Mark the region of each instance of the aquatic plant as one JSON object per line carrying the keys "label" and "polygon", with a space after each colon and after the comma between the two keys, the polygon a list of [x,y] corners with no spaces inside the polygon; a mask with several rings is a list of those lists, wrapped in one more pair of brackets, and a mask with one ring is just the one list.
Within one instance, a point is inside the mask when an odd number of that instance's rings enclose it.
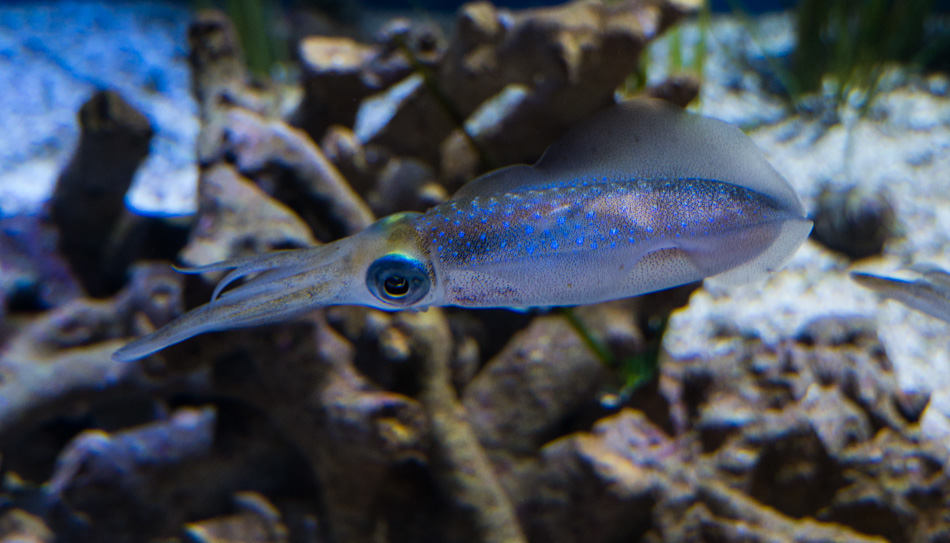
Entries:
{"label": "aquatic plant", "polygon": [[661,307],[659,313],[649,318],[644,329],[647,335],[645,346],[638,352],[629,356],[616,356],[601,339],[586,326],[573,307],[563,307],[559,310],[590,350],[594,353],[600,363],[615,373],[619,381],[616,394],[606,394],[601,402],[618,404],[626,401],[639,388],[647,383],[657,375],[662,339],[667,327],[671,307]]}
{"label": "aquatic plant", "polygon": [[[819,93],[831,99],[831,103],[837,106],[850,102],[864,112],[872,102],[882,78],[889,67],[898,64],[912,71],[937,68],[942,59],[950,57],[950,30],[929,23],[937,19],[934,0],[801,0],[795,5],[796,47],[787,63],[773,57],[766,57],[769,67],[784,88],[793,104],[799,104],[803,98]],[[727,0],[733,12],[755,41],[757,37],[755,25],[747,15],[742,0]]]}
{"label": "aquatic plant", "polygon": [[792,70],[800,93],[819,92],[825,84],[830,85],[840,104],[854,91],[866,92],[871,99],[885,67],[892,62],[920,66],[935,52],[927,51],[927,19],[932,16],[934,1],[928,0],[801,0],[796,7],[797,45],[792,64]]}
{"label": "aquatic plant", "polygon": [[258,0],[195,0],[195,9],[207,9],[216,8],[223,9],[233,22],[238,32],[246,59],[247,68],[258,77],[265,77],[270,75],[275,65],[289,57],[288,46],[275,32],[277,21],[275,9],[279,9],[279,4],[262,2]]}
{"label": "aquatic plant", "polygon": [[[667,31],[669,37],[666,41],[669,52],[668,63],[665,71],[669,76],[688,75],[693,76],[702,81],[707,59],[707,48],[712,16],[710,0],[702,0],[696,16],[696,22],[698,26],[698,38],[693,44],[684,39],[683,22],[674,26]],[[647,47],[641,54],[636,70],[630,73],[618,90],[619,94],[624,97],[631,97],[645,90],[647,84],[652,52]]]}

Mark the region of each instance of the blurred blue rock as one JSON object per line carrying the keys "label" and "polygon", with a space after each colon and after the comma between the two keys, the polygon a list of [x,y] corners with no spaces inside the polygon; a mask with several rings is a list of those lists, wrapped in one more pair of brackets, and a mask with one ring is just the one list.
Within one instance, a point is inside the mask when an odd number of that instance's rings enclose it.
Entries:
{"label": "blurred blue rock", "polygon": [[0,105],[3,130],[0,134],[0,215],[34,211],[50,196],[55,178],[68,159],[78,139],[79,128],[75,120],[76,111],[96,90],[111,89],[120,92],[134,107],[145,113],[156,130],[148,160],[137,173],[129,203],[143,213],[186,214],[194,211],[196,172],[193,149],[198,127],[196,107],[190,95],[185,34],[190,12],[184,4],[153,2],[46,2],[5,3],[0,9]]}

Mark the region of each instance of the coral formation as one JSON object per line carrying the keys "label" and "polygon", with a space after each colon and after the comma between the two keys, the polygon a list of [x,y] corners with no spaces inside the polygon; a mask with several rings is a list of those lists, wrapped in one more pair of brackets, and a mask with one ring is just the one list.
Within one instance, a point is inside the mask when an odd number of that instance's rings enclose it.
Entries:
{"label": "coral formation", "polygon": [[71,268],[91,296],[103,296],[114,292],[113,284],[120,283],[127,267],[137,254],[129,254],[128,237],[121,235],[130,229],[119,227],[120,217],[125,214],[124,197],[131,185],[134,173],[148,153],[153,131],[146,117],[112,91],[100,91],[84,104],[79,113],[79,121],[82,131],[79,145],[70,163],[61,174],[52,197],[50,214],[59,231],[59,250],[70,263]]}

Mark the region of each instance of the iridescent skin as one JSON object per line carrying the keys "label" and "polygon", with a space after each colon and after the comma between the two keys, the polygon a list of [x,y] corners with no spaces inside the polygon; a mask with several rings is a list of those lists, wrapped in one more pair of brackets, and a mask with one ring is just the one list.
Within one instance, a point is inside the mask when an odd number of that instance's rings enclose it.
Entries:
{"label": "iridescent skin", "polygon": [[[555,187],[456,200],[437,206],[415,221],[415,229],[424,236],[443,290],[440,304],[475,307],[517,307],[573,305],[632,296],[689,282],[718,272],[749,259],[748,242],[726,251],[713,267],[698,259],[682,258],[683,250],[708,252],[715,244],[712,240],[735,240],[727,234],[746,228],[746,235],[775,236],[772,228],[760,233],[751,226],[782,221],[787,215],[769,198],[747,189],[719,182],[695,180],[659,181],[632,180],[595,183],[574,179]],[[653,267],[664,268],[664,274],[651,275]]]}
{"label": "iridescent skin", "polygon": [[[326,305],[355,304],[390,310],[446,305],[515,308],[585,304],[633,296],[711,277],[725,283],[742,283],[778,270],[807,236],[811,228],[796,194],[745,135],[727,124],[698,116],[652,99],[622,103],[595,116],[551,147],[537,164],[513,166],[489,173],[467,184],[452,199],[424,213],[401,213],[383,219],[356,235],[319,247],[254,256],[186,270],[190,272],[233,270],[218,285],[211,302],[193,310],[159,330],[127,345],[114,354],[116,360],[134,360],[200,333],[284,321]],[[259,274],[228,292],[221,291],[236,279]]]}

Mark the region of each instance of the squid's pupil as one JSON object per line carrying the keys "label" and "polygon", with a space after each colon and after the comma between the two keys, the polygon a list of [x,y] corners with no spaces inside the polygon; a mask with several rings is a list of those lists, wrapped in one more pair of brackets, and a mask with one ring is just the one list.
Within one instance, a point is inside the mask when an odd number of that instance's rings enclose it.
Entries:
{"label": "squid's pupil", "polygon": [[386,293],[392,296],[403,296],[407,294],[409,290],[409,283],[407,279],[401,276],[397,276],[393,275],[385,279],[384,286]]}

